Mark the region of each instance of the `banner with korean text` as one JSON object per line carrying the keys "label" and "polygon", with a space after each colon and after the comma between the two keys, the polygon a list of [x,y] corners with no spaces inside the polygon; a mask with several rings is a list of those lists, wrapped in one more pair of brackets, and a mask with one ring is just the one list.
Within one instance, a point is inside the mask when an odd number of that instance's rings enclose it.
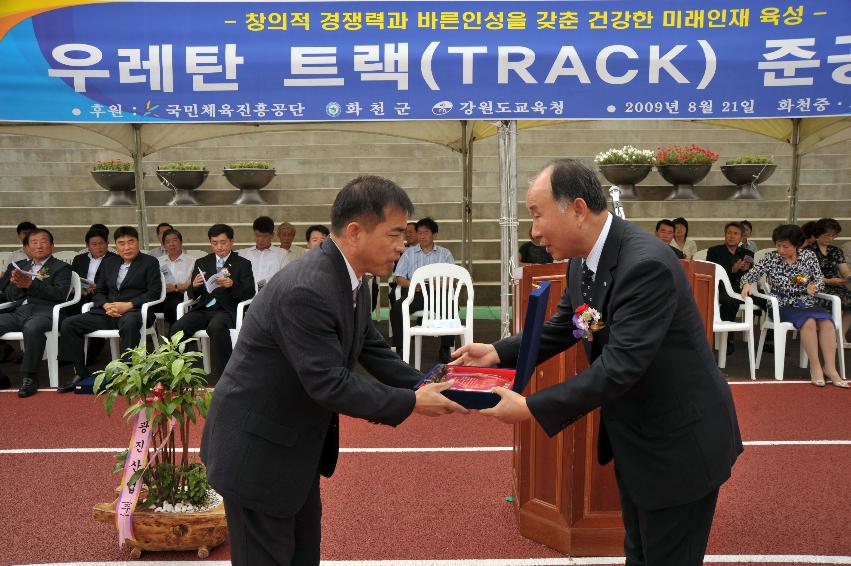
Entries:
{"label": "banner with korean text", "polygon": [[91,2],[55,0],[58,8],[33,9],[29,1],[7,0],[11,6],[0,10],[0,120],[54,122],[233,122],[449,119],[530,119],[741,118],[846,115],[851,101],[851,1],[797,0],[637,0],[583,1],[285,2]]}

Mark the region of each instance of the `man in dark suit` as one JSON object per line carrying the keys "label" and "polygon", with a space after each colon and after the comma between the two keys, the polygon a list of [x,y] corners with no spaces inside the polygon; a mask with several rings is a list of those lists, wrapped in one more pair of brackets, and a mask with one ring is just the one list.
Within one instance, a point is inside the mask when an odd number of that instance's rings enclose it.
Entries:
{"label": "man in dark suit", "polygon": [[673,254],[679,259],[686,259],[686,258],[683,252],[670,244],[674,239],[675,226],[672,220],[666,219],[662,219],[657,222],[655,232],[657,237],[669,246]]}
{"label": "man in dark suit", "polygon": [[[605,198],[595,174],[576,160],[562,159],[549,164],[533,181],[527,194],[527,206],[533,220],[533,233],[556,259],[569,258],[568,287],[553,318],[544,325],[540,344],[539,363],[582,341],[592,365],[566,382],[545,389],[527,398],[504,388],[495,389],[502,399],[496,407],[481,412],[510,424],[534,417],[548,435],[553,436],[587,413],[601,406],[598,458],[602,465],[614,458],[626,531],[625,546],[626,566],[701,566],[720,485],[730,477],[731,468],[742,448],[731,392],[716,365],[685,273],[668,245],[634,225],[607,213]],[[521,338],[517,335],[491,345],[469,344],[453,352],[461,364],[515,366]],[[599,311],[604,327],[592,333],[592,339],[574,336],[573,314],[583,304]]]}
{"label": "man in dark suit", "polygon": [[[0,313],[0,335],[9,332],[23,332],[24,349],[21,371],[21,385],[17,395],[22,398],[36,394],[38,387],[37,371],[43,356],[46,344],[45,332],[50,331],[52,326],[52,311],[54,306],[67,300],[71,282],[71,269],[69,265],[53,257],[53,236],[48,230],[35,228],[24,237],[23,243],[30,259],[22,260],[8,266],[2,281],[7,300],[16,303],[13,310]],[[15,269],[16,264],[21,271]],[[35,274],[31,276],[23,272]]]}
{"label": "man in dark suit", "polygon": [[[118,254],[104,259],[95,279],[96,288],[93,298],[93,307],[89,312],[69,317],[61,324],[59,360],[73,363],[74,375],[71,381],[58,388],[59,393],[73,391],[77,383],[91,375],[85,364],[84,351],[84,334],[98,330],[119,329],[121,351],[139,346],[142,337],[141,305],[159,299],[163,290],[158,260],[150,255],[140,253],[137,229],[129,226],[122,226],[115,230],[114,239]],[[155,321],[152,314],[147,321],[149,327]]]}
{"label": "man in dark suit", "polygon": [[[210,339],[211,370],[210,381],[216,383],[232,354],[232,344],[229,330],[235,328],[237,304],[254,296],[255,288],[251,262],[232,251],[234,236],[233,228],[225,224],[215,224],[208,231],[208,236],[213,252],[197,260],[192,270],[194,277],[187,291],[190,298],[196,300],[191,310],[171,325],[169,332],[172,336],[179,331],[183,332],[184,337],[191,337],[195,332],[205,329]],[[223,276],[215,282],[215,287],[211,292],[206,289],[205,280],[220,272]]]}
{"label": "man in dark suit", "polygon": [[[67,309],[66,316],[71,316],[81,313],[83,305],[92,301],[97,274],[104,258],[118,255],[108,249],[108,233],[104,234],[100,228],[95,227],[88,230],[85,236],[86,251],[74,257],[71,264],[72,270],[78,274],[82,281],[82,296],[80,301]],[[87,355],[87,364],[97,358],[106,343],[106,339],[92,339],[89,344]]]}
{"label": "man in dark suit", "polygon": [[[423,376],[398,358],[372,324],[365,273],[387,276],[403,250],[402,235],[413,207],[406,193],[390,180],[370,176],[354,179],[338,194],[332,208],[333,236],[272,277],[251,305],[232,358],[215,389],[202,436],[201,453],[211,485],[223,496],[228,523],[232,564],[248,566],[313,566],[319,564],[321,509],[319,476],[330,476],[335,469],[339,447],[338,412],[395,427],[414,411],[428,415],[467,411],[439,394],[452,383],[430,384],[414,392],[413,388]],[[351,371],[357,361],[378,380],[368,379]]]}

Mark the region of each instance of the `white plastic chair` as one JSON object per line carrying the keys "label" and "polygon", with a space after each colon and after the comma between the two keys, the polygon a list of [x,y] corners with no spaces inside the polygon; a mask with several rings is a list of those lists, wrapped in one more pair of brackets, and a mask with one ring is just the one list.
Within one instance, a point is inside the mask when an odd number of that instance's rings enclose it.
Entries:
{"label": "white plastic chair", "polygon": [[[766,336],[769,330],[773,330],[774,368],[774,375],[776,380],[782,380],[783,378],[786,343],[786,333],[796,331],[793,323],[779,322],[779,301],[771,295],[769,286],[763,276],[757,286],[752,287],[752,295],[766,300],[770,311],[764,318],[761,325],[760,339],[756,356],[756,369],[760,367],[761,360]],[[805,354],[801,343],[800,348],[800,367],[805,367]],[[765,289],[765,293],[758,291],[759,284]]]}
{"label": "white plastic chair", "polygon": [[[410,359],[410,340],[413,335],[415,342],[415,368],[419,369],[421,365],[421,343],[423,335],[433,337],[451,335],[461,336],[462,344],[471,343],[473,338],[473,310],[474,291],[471,277],[468,271],[462,267],[452,264],[437,263],[421,267],[413,273],[408,294],[402,304],[403,338],[403,360],[408,364]],[[419,286],[423,296],[422,324],[418,326],[411,326],[410,317],[410,305]],[[462,288],[466,288],[467,298],[465,324],[461,325],[459,299]]]}
{"label": "white plastic chair", "polygon": [[[396,285],[394,289],[394,301],[402,301],[402,295],[403,287]],[[392,338],[393,334],[392,321],[388,318],[388,338]],[[422,316],[422,310],[413,312],[410,317],[414,318],[418,318]],[[395,351],[395,346],[391,346],[391,349]]]}
{"label": "white plastic chair", "polygon": [[[72,272],[71,281],[71,287],[68,300],[53,306],[52,313],[52,323],[51,330],[45,333],[47,339],[43,358],[48,362],[49,383],[51,387],[58,387],[58,380],[59,327],[60,310],[78,303],[81,297],[81,282],[77,273]],[[0,340],[19,341],[22,351],[24,347],[23,332],[8,332],[0,336]],[[0,311],[4,310],[15,303],[10,302],[0,305]]]}
{"label": "white plastic chair", "polygon": [[[155,347],[159,346],[155,325],[147,326],[149,308],[163,302],[166,294],[165,285],[165,279],[162,273],[160,273],[161,283],[161,293],[159,298],[153,301],[143,303],[141,307],[141,335],[140,346],[146,347],[147,341],[147,337],[150,336]],[[119,348],[120,333],[117,329],[111,329],[107,330],[98,330],[85,334],[84,352],[87,356],[88,346],[88,340],[91,338],[104,338],[109,340],[111,355],[112,359],[118,359],[120,355]],[[89,302],[83,306],[82,311],[84,313],[89,312],[93,307],[93,303]]]}
{"label": "white plastic chair", "polygon": [[[742,299],[740,295],[735,293],[730,282],[726,272],[722,266],[715,264],[715,278],[716,294],[714,304],[714,310],[713,331],[717,337],[716,345],[718,349],[718,364],[720,368],[726,368],[728,332],[744,332],[748,346],[748,355],[751,380],[756,380],[755,369],[753,320],[753,300],[749,297]],[[720,297],[717,290],[720,282],[722,291],[732,298],[744,302],[744,318],[742,322],[722,320],[720,314]]]}
{"label": "white plastic chair", "polygon": [[701,249],[703,250],[699,250],[693,255],[692,260],[699,261],[706,261],[707,253],[708,253],[708,249]]}
{"label": "white plastic chair", "polygon": [[52,253],[53,257],[69,264],[71,263],[73,259],[78,254],[76,251],[72,251],[62,250],[64,251],[59,251]]}
{"label": "white plastic chair", "polygon": [[[203,355],[203,368],[209,373],[211,370],[210,341],[208,333],[204,329],[194,332],[193,337],[199,340],[200,349]],[[253,300],[253,297],[237,303],[236,314],[235,328],[230,329],[230,335],[232,347],[235,347],[244,318],[247,307]],[[184,316],[195,300],[186,300],[178,305],[176,317],[178,320]]]}
{"label": "white plastic chair", "polygon": [[[837,344],[838,366],[841,379],[846,379],[844,352],[844,338],[842,330],[842,304],[841,299],[837,296],[824,293],[817,293],[815,297],[826,300],[831,303],[831,313],[833,322],[836,329],[837,336],[836,340]],[[801,367],[808,367],[808,357],[805,352],[802,352],[802,358]]]}

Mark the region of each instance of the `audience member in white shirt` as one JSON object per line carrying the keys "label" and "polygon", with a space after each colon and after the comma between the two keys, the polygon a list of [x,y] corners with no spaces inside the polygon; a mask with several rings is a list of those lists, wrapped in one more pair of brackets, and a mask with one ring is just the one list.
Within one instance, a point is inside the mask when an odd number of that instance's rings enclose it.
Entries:
{"label": "audience member in white shirt", "polygon": [[253,276],[258,289],[263,287],[271,278],[287,264],[287,254],[282,248],[271,246],[275,229],[274,221],[269,216],[260,216],[253,223],[255,246],[247,249],[238,250],[238,255],[251,261]]}
{"label": "audience member in white shirt", "polygon": [[172,325],[176,319],[177,306],[184,300],[184,294],[192,281],[192,268],[196,259],[183,251],[182,234],[174,228],[163,231],[163,246],[166,253],[158,258],[161,272],[165,275],[166,289],[166,296],[164,302],[154,307],[155,312],[162,312],[166,321]]}
{"label": "audience member in white shirt", "polygon": [[311,225],[306,229],[305,238],[306,236],[307,249],[310,250],[316,247],[329,236],[330,232],[328,228],[322,225]]}
{"label": "audience member in white shirt", "polygon": [[161,244],[147,253],[155,257],[160,258],[166,255],[167,253],[166,249],[163,243],[163,238],[165,233],[170,230],[174,230],[174,227],[168,223],[163,222],[157,225],[156,231],[157,235],[157,241]]}
{"label": "audience member in white shirt", "polygon": [[290,222],[284,222],[280,224],[277,234],[280,243],[280,247],[286,254],[286,260],[285,265],[297,259],[306,253],[306,249],[302,247],[293,245],[293,243],[296,233],[295,227]]}
{"label": "audience member in white shirt", "polygon": [[[37,226],[31,222],[27,221],[17,224],[17,234],[18,240],[22,243],[27,234],[32,230],[37,228]],[[7,260],[7,264],[23,260],[27,260],[29,256],[27,255],[25,247],[23,245],[20,249],[11,251]]]}

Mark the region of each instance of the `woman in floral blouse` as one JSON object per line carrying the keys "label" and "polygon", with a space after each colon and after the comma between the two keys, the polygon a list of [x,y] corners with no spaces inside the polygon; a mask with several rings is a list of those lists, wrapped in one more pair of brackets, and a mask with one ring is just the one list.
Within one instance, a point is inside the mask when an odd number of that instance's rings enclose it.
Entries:
{"label": "woman in floral blouse", "polygon": [[[778,299],[780,321],[792,323],[800,332],[802,344],[810,360],[810,371],[812,384],[821,387],[825,386],[824,376],[828,377],[833,385],[847,389],[849,385],[836,371],[836,330],[833,324],[831,314],[818,305],[814,295],[822,290],[824,285],[818,261],[813,251],[808,249],[798,250],[805,238],[799,226],[793,225],[782,225],[774,229],[772,236],[776,250],[762,258],[750,271],[743,280],[742,296],[747,297],[758,280],[765,275],[771,288],[771,294]],[[823,365],[818,361],[819,346],[824,356]]]}
{"label": "woman in floral blouse", "polygon": [[[834,218],[822,218],[816,224],[814,232],[817,239],[808,249],[812,250],[818,259],[825,283],[825,293],[838,296],[842,302],[843,317],[842,321],[843,329],[843,335],[847,335],[851,322],[851,270],[842,249],[833,245],[834,238],[841,233],[841,225]],[[851,344],[846,340],[845,348],[851,348]]]}

